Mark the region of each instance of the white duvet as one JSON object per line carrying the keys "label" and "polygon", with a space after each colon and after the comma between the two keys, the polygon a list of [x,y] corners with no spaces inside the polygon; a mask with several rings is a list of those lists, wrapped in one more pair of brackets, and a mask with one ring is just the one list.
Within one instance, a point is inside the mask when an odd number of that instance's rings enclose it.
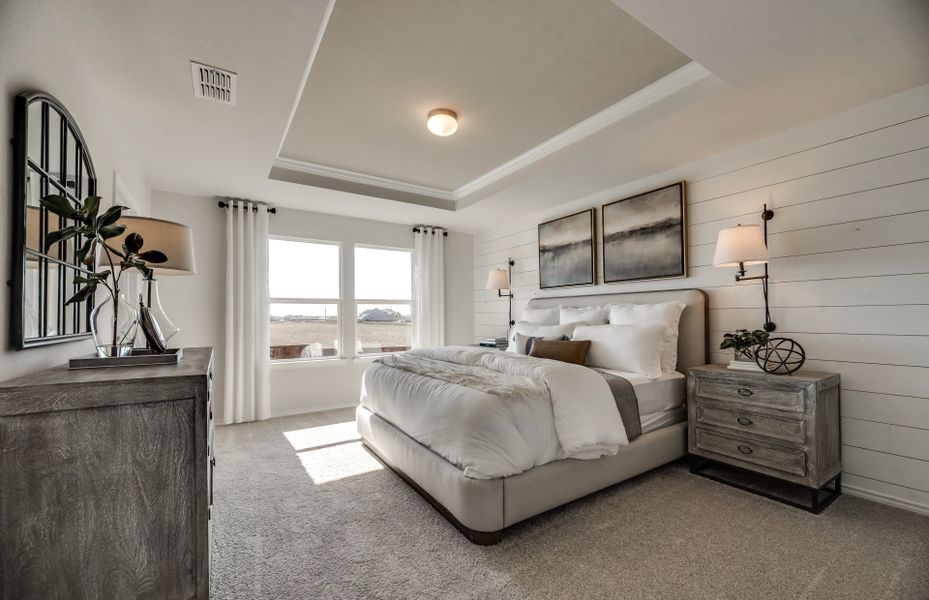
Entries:
{"label": "white duvet", "polygon": [[627,436],[609,386],[600,374],[583,366],[468,347],[447,347],[416,350],[379,359],[366,370],[361,393],[362,406],[393,424],[408,435],[462,469],[466,477],[495,478],[509,476],[561,458],[592,459],[616,453],[620,445],[628,444]]}

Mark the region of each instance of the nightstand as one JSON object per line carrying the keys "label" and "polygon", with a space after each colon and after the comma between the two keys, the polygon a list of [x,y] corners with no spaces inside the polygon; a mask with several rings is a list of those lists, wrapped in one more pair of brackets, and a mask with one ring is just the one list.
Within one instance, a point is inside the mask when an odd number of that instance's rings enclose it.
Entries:
{"label": "nightstand", "polygon": [[[839,404],[839,374],[800,372],[788,376],[730,370],[718,364],[692,368],[688,375],[688,447],[691,458],[691,472],[819,514],[827,506],[841,493],[841,462]],[[797,498],[809,497],[809,506]]]}

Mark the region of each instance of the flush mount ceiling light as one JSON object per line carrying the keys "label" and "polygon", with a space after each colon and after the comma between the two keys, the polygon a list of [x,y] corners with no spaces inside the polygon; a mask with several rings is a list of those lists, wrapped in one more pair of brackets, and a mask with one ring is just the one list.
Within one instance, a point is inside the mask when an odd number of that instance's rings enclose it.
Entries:
{"label": "flush mount ceiling light", "polygon": [[438,108],[429,112],[427,116],[427,127],[431,133],[441,137],[449,136],[456,132],[458,128],[457,114],[451,110],[442,108]]}

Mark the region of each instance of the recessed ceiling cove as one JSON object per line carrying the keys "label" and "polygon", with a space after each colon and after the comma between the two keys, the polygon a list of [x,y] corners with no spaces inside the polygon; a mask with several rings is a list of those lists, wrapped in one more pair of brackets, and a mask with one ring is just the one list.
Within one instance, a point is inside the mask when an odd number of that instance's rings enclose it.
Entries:
{"label": "recessed ceiling cove", "polygon": [[[403,2],[372,2],[368,0],[336,0],[271,176],[296,182],[295,171],[311,177],[300,182],[343,190],[346,182],[371,192],[377,188],[403,190],[408,196],[455,202],[455,191],[687,65],[691,60],[609,0],[585,0],[581,3],[563,0],[411,0]],[[437,106],[456,112],[459,130],[452,136],[438,137],[425,128],[426,115]]]}

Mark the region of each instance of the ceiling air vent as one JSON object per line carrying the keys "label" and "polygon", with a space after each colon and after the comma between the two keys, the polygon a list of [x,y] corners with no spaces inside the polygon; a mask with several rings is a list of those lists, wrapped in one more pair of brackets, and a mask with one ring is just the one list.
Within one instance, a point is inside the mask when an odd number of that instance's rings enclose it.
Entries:
{"label": "ceiling air vent", "polygon": [[232,72],[191,61],[194,95],[196,97],[231,105],[236,105],[236,87],[237,75]]}

